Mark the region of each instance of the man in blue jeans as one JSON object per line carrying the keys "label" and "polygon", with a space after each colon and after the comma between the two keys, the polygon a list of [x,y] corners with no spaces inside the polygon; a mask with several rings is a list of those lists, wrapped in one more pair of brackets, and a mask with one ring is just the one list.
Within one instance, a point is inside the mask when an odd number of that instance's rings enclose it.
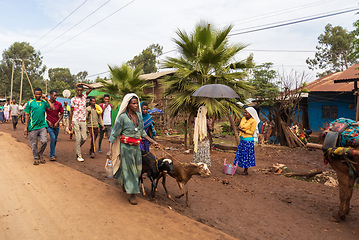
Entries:
{"label": "man in blue jeans", "polygon": [[59,132],[59,124],[63,117],[63,108],[61,103],[57,101],[56,101],[58,94],[56,90],[51,90],[50,93],[50,98],[49,102],[53,104],[55,109],[51,111],[48,107],[46,110],[47,118],[47,126],[48,124],[47,132],[49,133],[50,137],[50,161],[56,161],[55,154],[55,149]]}
{"label": "man in blue jeans", "polygon": [[[25,113],[25,124],[24,135],[28,136],[32,150],[34,159],[34,165],[39,165],[39,163],[44,163],[46,162],[43,157],[43,153],[47,145],[47,135],[46,130],[47,126],[45,114],[46,108],[55,109],[53,105],[42,92],[41,88],[35,88],[34,93],[35,99],[29,100],[24,111]],[[38,141],[40,141],[40,146],[38,149]]]}

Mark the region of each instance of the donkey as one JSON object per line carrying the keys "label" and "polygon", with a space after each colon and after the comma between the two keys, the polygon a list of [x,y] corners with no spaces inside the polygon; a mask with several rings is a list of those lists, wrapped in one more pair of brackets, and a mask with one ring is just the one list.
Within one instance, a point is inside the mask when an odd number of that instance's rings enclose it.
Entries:
{"label": "donkey", "polygon": [[[339,194],[340,200],[339,211],[333,215],[330,219],[331,221],[340,222],[346,218],[350,211],[350,201],[352,197],[353,189],[356,178],[359,176],[359,156],[355,156],[354,154],[349,154],[350,156],[332,154],[332,152],[325,152],[324,154],[325,158],[336,172],[339,184]],[[338,146],[336,142],[340,140],[340,138],[335,139],[335,133],[339,136],[341,132],[330,132],[329,130],[325,130],[322,135],[323,139],[324,139],[323,148],[324,151],[330,147],[334,147]],[[326,131],[327,135],[324,135]]]}

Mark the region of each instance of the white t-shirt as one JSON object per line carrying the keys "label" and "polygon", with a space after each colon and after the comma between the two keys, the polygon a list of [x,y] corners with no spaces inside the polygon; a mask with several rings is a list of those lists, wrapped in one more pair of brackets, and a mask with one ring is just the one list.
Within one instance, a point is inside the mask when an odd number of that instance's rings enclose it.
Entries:
{"label": "white t-shirt", "polygon": [[111,125],[111,110],[112,110],[110,105],[109,105],[104,109],[103,116],[103,121],[104,125]]}

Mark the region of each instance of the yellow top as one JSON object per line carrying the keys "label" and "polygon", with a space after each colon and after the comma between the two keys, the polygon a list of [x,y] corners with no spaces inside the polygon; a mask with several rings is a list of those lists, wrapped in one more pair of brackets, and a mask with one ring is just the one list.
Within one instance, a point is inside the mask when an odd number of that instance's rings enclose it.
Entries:
{"label": "yellow top", "polygon": [[241,137],[245,138],[253,137],[253,135],[255,131],[257,123],[256,122],[252,117],[249,119],[248,120],[244,117],[243,117],[240,123],[240,125],[243,130],[245,130],[245,133],[241,131],[240,132],[239,136],[243,136]]}

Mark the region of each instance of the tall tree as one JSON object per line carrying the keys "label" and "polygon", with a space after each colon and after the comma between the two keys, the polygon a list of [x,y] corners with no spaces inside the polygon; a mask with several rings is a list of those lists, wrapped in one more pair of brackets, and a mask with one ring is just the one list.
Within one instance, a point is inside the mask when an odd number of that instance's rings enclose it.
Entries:
{"label": "tall tree", "polygon": [[349,56],[352,58],[357,62],[359,58],[359,20],[357,20],[357,21],[353,23],[353,25],[355,28],[352,32],[353,36],[354,34],[353,47],[353,51],[351,55]]}
{"label": "tall tree", "polygon": [[[47,67],[42,64],[42,57],[39,51],[36,51],[29,43],[25,42],[15,42],[7,49],[3,51],[2,55],[2,59],[0,65],[0,85],[2,86],[0,89],[0,95],[10,95],[11,82],[12,68],[12,59],[19,59],[24,59],[24,65],[33,86],[34,87],[44,87],[45,83],[43,80],[43,75]],[[15,62],[14,74],[13,97],[19,100],[20,90],[21,69],[22,61],[17,60]],[[28,97],[32,96],[32,92],[25,73],[24,72],[23,84],[22,99],[28,99]]]}
{"label": "tall tree", "polygon": [[144,74],[152,73],[157,72],[157,68],[156,64],[158,64],[158,57],[163,54],[162,53],[163,47],[158,44],[151,44],[150,46],[143,50],[140,54],[135,56],[131,61],[130,59],[127,63],[131,66],[133,67],[137,67],[141,66],[142,69]]}
{"label": "tall tree", "polygon": [[325,26],[325,31],[318,37],[318,41],[319,45],[316,46],[317,51],[313,59],[307,58],[306,63],[308,64],[308,68],[312,70],[319,69],[324,71],[316,75],[319,77],[324,76],[330,73],[335,72],[343,71],[355,63],[357,58],[353,54],[353,42],[355,38],[353,33],[350,32],[340,26],[333,27],[330,23]]}
{"label": "tall tree", "polygon": [[[188,114],[188,124],[191,125],[197,108],[202,105],[208,106],[209,115],[220,118],[226,115],[230,112],[238,116],[241,114],[241,109],[236,103],[239,99],[223,99],[203,98],[193,97],[192,95],[201,85],[218,83],[227,85],[231,87],[242,97],[242,101],[244,100],[242,90],[248,91],[253,88],[243,79],[246,74],[245,69],[252,66],[251,58],[239,62],[235,60],[235,55],[247,46],[240,44],[229,44],[228,39],[228,35],[234,26],[229,26],[222,29],[217,29],[205,22],[200,22],[192,33],[188,34],[187,32],[180,30],[176,31],[177,37],[174,41],[181,56],[178,58],[167,58],[164,62],[165,67],[178,69],[175,74],[165,79],[164,83],[165,87],[165,95],[170,95],[172,96],[166,109],[173,118],[179,114]],[[190,144],[192,140],[191,131],[190,132]]]}

